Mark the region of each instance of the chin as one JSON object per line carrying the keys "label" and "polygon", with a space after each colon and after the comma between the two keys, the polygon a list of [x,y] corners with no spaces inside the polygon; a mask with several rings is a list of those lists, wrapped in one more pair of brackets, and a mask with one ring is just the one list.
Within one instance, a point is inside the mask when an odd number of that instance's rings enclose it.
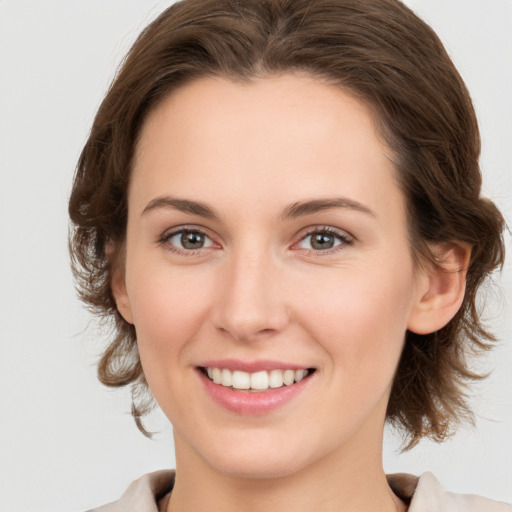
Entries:
{"label": "chin", "polygon": [[233,443],[228,447],[224,446],[220,452],[204,454],[206,462],[217,471],[235,478],[254,479],[265,479],[284,478],[300,471],[309,465],[308,458],[302,447],[285,446],[275,443],[264,446],[254,445],[250,446]]}
{"label": "chin", "polygon": [[249,458],[225,461],[219,461],[216,469],[221,472],[234,478],[247,479],[272,479],[285,478],[303,469],[303,465],[298,463],[294,464],[282,459],[277,461],[273,460],[258,460],[253,457]]}

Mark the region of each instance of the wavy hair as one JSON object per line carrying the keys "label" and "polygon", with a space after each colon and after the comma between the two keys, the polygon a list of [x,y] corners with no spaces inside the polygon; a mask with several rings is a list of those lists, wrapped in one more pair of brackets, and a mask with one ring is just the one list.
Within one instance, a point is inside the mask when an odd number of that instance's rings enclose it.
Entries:
{"label": "wavy hair", "polygon": [[458,240],[473,247],[467,271],[467,289],[461,309],[446,326],[433,334],[419,335],[407,331],[405,345],[396,374],[387,411],[387,420],[405,433],[408,449],[426,435],[441,442],[461,420],[473,418],[467,403],[467,384],[482,377],[468,369],[467,355],[487,350],[494,338],[482,323],[476,301],[477,292],[486,278],[504,262],[503,217],[492,202],[481,197],[480,142],[476,117],[468,91],[440,41],[432,29],[398,0],[181,0],[167,9],[141,33],[123,62],[98,111],[88,139],[78,161],[69,206],[71,220],[70,249],[77,289],[82,300],[104,319],[113,320],[114,333],[99,362],[98,378],[107,386],[133,385],[132,411],[140,429],[147,434],[141,421],[152,402],[138,354],[135,329],[120,316],[111,289],[112,276],[122,259],[127,220],[127,193],[135,144],[148,113],[170,93],[199,77],[220,76],[244,82],[254,78],[301,70],[335,85],[369,105],[383,138],[394,153],[398,178],[407,201],[412,252],[418,261],[436,262],[427,245],[432,242]]}

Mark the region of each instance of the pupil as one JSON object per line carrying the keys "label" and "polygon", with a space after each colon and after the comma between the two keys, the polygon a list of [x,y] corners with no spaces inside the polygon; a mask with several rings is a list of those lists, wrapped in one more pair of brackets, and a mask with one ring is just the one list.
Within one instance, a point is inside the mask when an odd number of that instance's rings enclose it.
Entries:
{"label": "pupil", "polygon": [[312,246],[316,249],[321,249],[332,248],[333,246],[334,240],[332,236],[327,234],[318,234],[313,237],[312,244]]}
{"label": "pupil", "polygon": [[181,242],[184,248],[189,249],[194,249],[201,248],[204,242],[204,237],[202,234],[189,232],[190,233],[183,233],[181,237]]}

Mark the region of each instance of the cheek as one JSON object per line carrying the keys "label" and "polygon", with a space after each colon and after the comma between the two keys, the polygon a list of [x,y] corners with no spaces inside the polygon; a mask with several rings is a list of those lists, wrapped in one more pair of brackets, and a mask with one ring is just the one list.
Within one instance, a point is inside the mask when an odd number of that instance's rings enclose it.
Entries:
{"label": "cheek", "polygon": [[154,361],[156,365],[164,364],[165,354],[175,354],[183,351],[186,341],[193,339],[196,335],[208,310],[208,298],[211,292],[205,285],[205,279],[196,279],[188,273],[177,271],[164,266],[148,266],[146,272],[140,265],[127,282],[127,287],[131,305],[141,358],[147,361]]}
{"label": "cheek", "polygon": [[169,272],[169,267],[157,266],[147,266],[148,271],[144,271],[141,266],[137,267],[138,274],[133,274],[127,284],[136,331],[139,354],[145,377],[152,394],[169,418],[176,419],[187,415],[186,407],[189,403],[182,393],[188,389],[188,381],[191,377],[189,367],[191,359],[189,355],[194,340],[199,339],[199,332],[207,311],[207,298],[210,292],[204,288],[199,292],[199,282],[179,272]]}
{"label": "cheek", "polygon": [[357,272],[353,271],[340,271],[337,279],[331,277],[325,281],[317,280],[316,286],[308,291],[308,302],[300,316],[307,323],[306,328],[324,348],[333,361],[333,367],[344,375],[350,374],[352,379],[366,385],[372,382],[379,385],[392,378],[403,346],[412,300],[413,280],[411,271],[388,267],[386,273],[379,273],[369,270]]}

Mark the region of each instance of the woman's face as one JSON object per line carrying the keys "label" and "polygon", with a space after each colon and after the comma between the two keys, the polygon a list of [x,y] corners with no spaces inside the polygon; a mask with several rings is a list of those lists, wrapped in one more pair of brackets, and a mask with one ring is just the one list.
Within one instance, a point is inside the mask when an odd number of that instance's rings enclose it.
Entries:
{"label": "woman's face", "polygon": [[235,476],[275,476],[291,474],[309,466],[353,457],[355,462],[380,455],[381,438],[390,389],[409,324],[425,288],[426,279],[414,269],[408,239],[404,198],[397,184],[389,151],[378,137],[368,108],[354,98],[303,73],[264,78],[245,85],[218,78],[200,79],[172,94],[149,115],[136,150],[129,200],[125,275],[114,285],[118,307],[128,321],[135,324],[143,369],[155,398],[174,426],[177,458]]}

